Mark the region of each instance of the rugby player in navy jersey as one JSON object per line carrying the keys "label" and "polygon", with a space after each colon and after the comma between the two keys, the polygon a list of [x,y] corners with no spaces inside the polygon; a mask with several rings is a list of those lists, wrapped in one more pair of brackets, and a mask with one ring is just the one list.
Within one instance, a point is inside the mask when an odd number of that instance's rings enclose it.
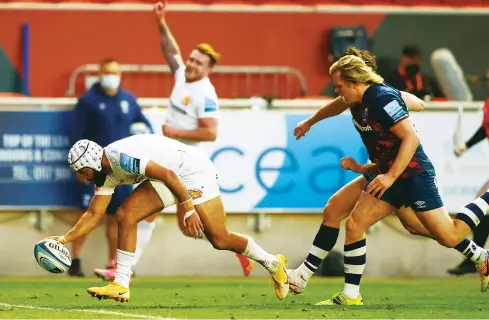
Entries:
{"label": "rugby player in navy jersey", "polygon": [[[359,286],[366,260],[366,250],[365,231],[375,223],[402,206],[411,207],[433,238],[446,247],[453,247],[474,260],[481,275],[481,291],[486,291],[489,280],[487,274],[488,252],[464,237],[477,225],[488,209],[489,193],[484,194],[464,207],[452,221],[449,216],[438,194],[434,167],[424,152],[410,118],[405,104],[399,92],[383,83],[383,79],[367,66],[361,58],[349,54],[335,63],[330,70],[337,91],[345,101],[351,104],[353,119],[356,128],[361,135],[372,163],[361,166],[352,162],[342,164],[347,170],[356,166],[357,171],[365,174],[368,184],[363,192],[358,184],[348,189],[361,193],[358,197],[351,200],[342,208],[353,209],[345,214],[348,216],[345,246],[345,289],[328,300],[318,303],[322,305],[335,304],[362,305],[363,301],[359,293]],[[320,231],[316,237],[315,243],[323,228],[322,236],[328,239],[330,250],[336,241],[339,228],[332,227],[323,221]],[[318,254],[325,255],[326,248],[311,248],[311,253],[319,259]],[[340,190],[334,197],[349,199]],[[304,134],[306,130],[295,134],[298,138]],[[290,279],[292,289],[293,283]]]}

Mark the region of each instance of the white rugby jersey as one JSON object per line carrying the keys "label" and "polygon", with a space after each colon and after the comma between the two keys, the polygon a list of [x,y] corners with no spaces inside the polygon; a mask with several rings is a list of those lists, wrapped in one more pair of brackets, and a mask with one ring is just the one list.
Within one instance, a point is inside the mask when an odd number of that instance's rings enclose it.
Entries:
{"label": "white rugby jersey", "polygon": [[186,145],[177,141],[163,136],[152,134],[139,134],[122,139],[108,145],[104,150],[113,172],[107,176],[103,186],[95,188],[95,194],[102,195],[111,195],[114,191],[115,187],[122,184],[136,184],[149,178],[145,176],[145,169],[150,160],[151,160],[173,171],[180,177],[184,177],[198,171],[202,167],[195,160],[202,160],[207,161],[206,158],[199,155],[195,147]]}
{"label": "white rugby jersey", "polygon": [[[198,121],[202,118],[219,118],[219,107],[217,95],[214,87],[208,77],[206,77],[198,81],[187,83],[185,77],[185,66],[180,66],[176,71],[174,76],[175,82],[169,101],[165,122],[177,128],[188,130],[193,130],[198,128]],[[181,140],[183,143],[196,146],[199,142],[185,140]]]}

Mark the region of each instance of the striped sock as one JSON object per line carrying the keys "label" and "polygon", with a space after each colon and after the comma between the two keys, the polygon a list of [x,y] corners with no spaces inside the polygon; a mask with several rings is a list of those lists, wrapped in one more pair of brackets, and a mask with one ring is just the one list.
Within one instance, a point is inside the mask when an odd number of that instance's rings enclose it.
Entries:
{"label": "striped sock", "polygon": [[339,232],[339,228],[334,228],[323,225],[321,225],[319,230],[314,239],[312,246],[307,257],[298,269],[301,274],[305,277],[305,280],[308,280],[312,276],[328,253],[332,250],[337,240]]}
{"label": "striped sock", "polygon": [[476,264],[480,263],[480,262],[484,261],[485,258],[485,254],[486,250],[482,248],[477,245],[473,241],[466,238],[456,246],[455,247],[456,250],[460,252],[469,259]]}
{"label": "striped sock", "polygon": [[343,292],[349,297],[355,300],[359,295],[361,277],[365,268],[366,260],[366,239],[364,239],[344,246],[344,263],[345,281],[344,288]]}
{"label": "striped sock", "polygon": [[473,230],[474,230],[487,213],[489,209],[489,190],[483,194],[469,203],[458,212],[455,218],[463,221]]}

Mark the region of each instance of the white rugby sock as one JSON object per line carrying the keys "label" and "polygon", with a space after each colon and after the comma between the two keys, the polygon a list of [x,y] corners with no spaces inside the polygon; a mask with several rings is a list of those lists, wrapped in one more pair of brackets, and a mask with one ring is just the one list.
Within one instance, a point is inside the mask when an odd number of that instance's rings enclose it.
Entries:
{"label": "white rugby sock", "polygon": [[155,222],[148,222],[143,220],[138,223],[137,230],[137,239],[135,256],[133,268],[136,266],[139,261],[139,260],[144,249],[148,244],[149,243],[152,236],[153,231],[155,227]]}
{"label": "white rugby sock", "polygon": [[486,249],[482,248],[475,244],[476,243],[471,240],[466,238],[463,240],[456,246],[453,248],[460,252],[465,256],[470,259],[473,263],[478,264],[484,262],[486,255]]}
{"label": "white rugby sock", "polygon": [[246,249],[240,254],[247,257],[257,262],[267,269],[270,272],[275,272],[280,264],[277,258],[273,255],[267,252],[261,247],[250,237],[245,237],[248,239],[248,243]]}
{"label": "white rugby sock", "polygon": [[351,244],[344,244],[344,278],[345,280],[343,293],[352,299],[356,299],[360,293],[360,286],[361,278],[363,274],[365,268],[366,262],[366,238],[358,241]]}
{"label": "white rugby sock", "polygon": [[114,281],[123,287],[127,288],[129,287],[130,279],[132,272],[132,267],[134,263],[135,253],[124,251],[117,248],[117,263],[116,276]]}

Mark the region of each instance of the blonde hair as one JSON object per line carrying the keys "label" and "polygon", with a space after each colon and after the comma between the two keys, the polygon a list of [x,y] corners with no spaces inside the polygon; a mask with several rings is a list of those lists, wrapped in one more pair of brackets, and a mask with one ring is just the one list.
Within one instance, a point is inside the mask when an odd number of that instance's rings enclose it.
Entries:
{"label": "blonde hair", "polygon": [[367,66],[365,62],[362,58],[352,55],[345,55],[333,64],[330,68],[330,73],[331,75],[339,71],[341,75],[341,80],[353,83],[378,84],[384,83],[384,79],[379,75],[373,71],[371,67]]}
{"label": "blonde hair", "polygon": [[209,56],[210,60],[210,65],[213,66],[215,65],[220,58],[221,56],[221,54],[216,51],[210,44],[206,43],[201,43],[196,46],[196,48],[197,50]]}
{"label": "blonde hair", "polygon": [[355,47],[350,47],[343,52],[342,56],[351,55],[359,57],[365,62],[368,67],[371,67],[374,72],[377,72],[377,69],[376,58],[370,51],[366,50],[361,50]]}

